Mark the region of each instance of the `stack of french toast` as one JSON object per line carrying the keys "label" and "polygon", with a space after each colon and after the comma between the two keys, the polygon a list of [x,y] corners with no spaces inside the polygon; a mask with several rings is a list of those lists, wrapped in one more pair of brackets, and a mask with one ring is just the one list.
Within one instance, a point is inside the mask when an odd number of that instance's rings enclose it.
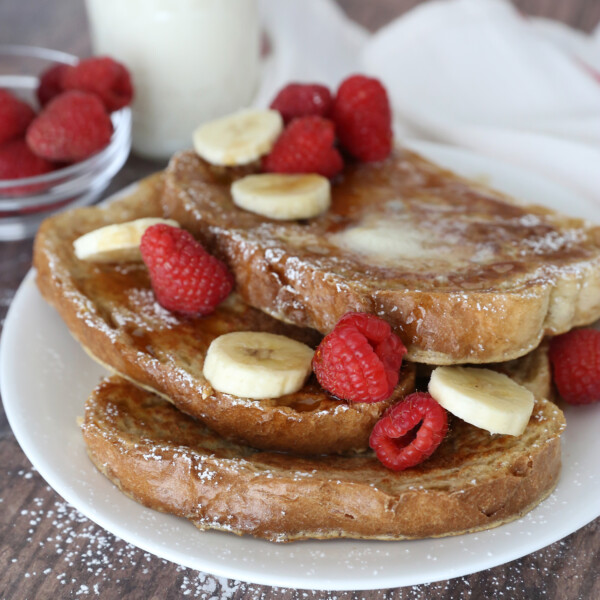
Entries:
{"label": "stack of french toast", "polygon": [[[394,146],[383,160],[347,160],[342,170],[324,184],[326,199],[313,214],[288,217],[249,209],[241,202],[303,193],[316,203],[309,180],[270,179],[268,194],[253,180],[239,191],[240,182],[263,175],[257,155],[234,162],[227,153],[207,154],[229,136],[202,129],[195,140],[196,149],[175,154],[165,171],[142,181],[129,195],[102,206],[72,210],[47,219],[36,237],[34,259],[39,289],[86,351],[112,373],[91,393],[81,426],[91,461],[126,494],[146,506],[190,519],[199,529],[214,529],[279,541],[313,538],[405,539],[459,534],[494,527],[527,513],[552,492],[560,473],[560,435],[566,425],[561,411],[553,402],[547,339],[600,318],[600,228],[537,206],[528,206],[440,168],[412,152]],[[403,348],[388,395],[376,401],[356,401],[340,396],[311,371],[311,359],[348,313],[371,316],[387,323]],[[158,301],[152,277],[139,249],[142,237],[154,226],[181,228],[190,234],[232,274],[233,290],[206,315],[169,309]],[[395,407],[410,403],[415,394],[428,394],[447,411],[447,425],[435,448],[419,463],[399,471],[382,463],[373,442],[373,430]],[[290,341],[308,349],[307,369],[294,387],[262,394],[278,365],[279,343],[287,347]],[[245,331],[247,361],[222,353],[207,366],[218,340]],[[398,452],[419,440],[418,421],[398,444]],[[256,349],[266,333],[279,340],[265,354]],[[255,142],[259,158],[271,147]]]}

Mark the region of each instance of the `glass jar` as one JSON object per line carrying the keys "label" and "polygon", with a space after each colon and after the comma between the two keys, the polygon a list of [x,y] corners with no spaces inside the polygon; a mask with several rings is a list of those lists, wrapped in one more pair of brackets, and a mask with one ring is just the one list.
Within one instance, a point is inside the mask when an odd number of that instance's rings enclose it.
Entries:
{"label": "glass jar", "polygon": [[192,132],[200,123],[229,113],[249,104],[256,91],[259,75],[260,37],[257,0],[86,0],[94,53],[98,55],[108,55],[125,64],[132,73],[135,95],[133,106],[133,150],[142,156],[161,159],[168,158],[174,151],[191,146]]}

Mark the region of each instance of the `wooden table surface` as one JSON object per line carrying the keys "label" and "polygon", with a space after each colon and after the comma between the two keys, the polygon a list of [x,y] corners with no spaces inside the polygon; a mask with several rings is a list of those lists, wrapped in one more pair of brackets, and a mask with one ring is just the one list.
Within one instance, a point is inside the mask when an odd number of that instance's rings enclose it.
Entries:
{"label": "wooden table surface", "polygon": [[[587,599],[600,598],[600,578],[598,571],[600,552],[600,518],[549,547],[502,566],[454,580],[395,589],[364,592],[327,592],[275,588],[229,580],[198,572],[172,564],[133,547],[101,529],[68,504],[47,485],[24,456],[9,427],[4,412],[0,408],[0,597],[15,600],[38,598],[75,598],[97,596],[107,599],[193,598],[332,599],[366,598],[429,599],[469,598]],[[89,35],[82,1],[70,0],[43,2],[36,0],[1,0],[0,5],[0,43],[21,43],[60,49],[82,56],[90,54]],[[516,3],[524,13],[551,17],[588,32],[600,22],[600,0],[520,0]],[[31,265],[31,239],[22,242],[0,243],[0,329],[15,291]],[[415,0],[338,0],[354,19],[373,30],[419,3]],[[112,183],[107,195],[159,168],[162,164],[131,157]]]}

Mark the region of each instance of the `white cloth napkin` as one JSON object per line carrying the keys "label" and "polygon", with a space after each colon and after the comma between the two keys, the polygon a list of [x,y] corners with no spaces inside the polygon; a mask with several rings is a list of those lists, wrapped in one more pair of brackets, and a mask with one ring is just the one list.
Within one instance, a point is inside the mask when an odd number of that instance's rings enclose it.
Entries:
{"label": "white cloth napkin", "polygon": [[262,0],[263,18],[273,45],[273,51],[257,101],[260,106],[268,104],[278,89],[290,81],[321,81],[333,87],[350,72],[365,72],[380,78],[388,88],[399,134],[435,140],[460,146],[527,168],[600,202],[600,27],[592,37],[550,20],[523,17],[505,0],[433,0],[421,4],[372,35],[347,18],[336,4],[328,0]]}
{"label": "white cloth napkin", "polygon": [[268,106],[279,89],[291,82],[309,82],[324,83],[334,90],[344,77],[359,70],[361,53],[370,36],[366,30],[348,18],[340,7],[332,0],[261,0],[261,14],[262,22],[268,34],[271,50],[263,69],[261,85],[254,103],[258,106]]}

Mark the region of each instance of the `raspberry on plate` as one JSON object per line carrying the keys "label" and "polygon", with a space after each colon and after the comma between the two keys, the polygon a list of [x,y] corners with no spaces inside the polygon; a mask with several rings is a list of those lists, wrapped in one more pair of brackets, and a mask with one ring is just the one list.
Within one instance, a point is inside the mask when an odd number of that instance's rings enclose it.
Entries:
{"label": "raspberry on plate", "polygon": [[35,113],[31,106],[16,97],[6,90],[0,89],[0,144],[20,137],[24,135],[27,128],[35,117]]}
{"label": "raspberry on plate", "polygon": [[149,270],[152,286],[159,303],[166,309],[191,315],[208,315],[230,294],[235,280],[224,263],[208,253],[198,241],[187,231],[164,224],[157,224],[148,228],[143,235],[140,246],[142,257]]}
{"label": "raspberry on plate", "polygon": [[390,105],[386,90],[378,80],[361,75],[355,75],[346,79],[340,86],[334,99],[333,116],[338,137],[342,146],[354,157],[364,162],[371,162],[383,160],[390,154],[392,147],[392,122]]}
{"label": "raspberry on plate", "polygon": [[[27,145],[24,139],[16,139],[0,145],[0,180],[19,179],[48,173],[54,169],[54,165],[46,160],[33,154]],[[5,188],[0,191],[0,194],[20,195],[33,192],[40,184],[34,185]]]}
{"label": "raspberry on plate", "polygon": [[315,353],[313,360],[313,369],[321,386],[338,398],[356,402],[376,402],[385,400],[391,395],[398,382],[402,358],[407,351],[401,340],[393,333],[389,324],[377,316],[364,313],[348,313],[340,319],[333,330],[322,340]]}
{"label": "raspberry on plate", "polygon": [[93,57],[81,61],[73,67],[65,71],[61,79],[63,89],[84,91],[96,94],[102,101],[109,112],[117,110],[129,104],[133,97],[133,88],[129,72],[124,65],[109,57]]}
{"label": "raspberry on plate", "polygon": [[292,119],[307,116],[315,116],[328,117],[331,111],[333,101],[331,93],[327,87],[319,84],[309,84],[291,83],[284,87],[277,95],[271,104],[269,108],[279,111],[284,119],[284,123],[288,124]]}
{"label": "raspberry on plate", "polygon": [[316,115],[294,119],[281,134],[275,143],[271,151],[263,160],[263,170],[267,172],[282,173],[315,173],[331,178],[338,174],[343,169],[343,161],[340,154],[334,146],[335,140],[335,132],[334,123]]}
{"label": "raspberry on plate", "polygon": [[561,397],[567,402],[573,404],[588,404],[600,401],[600,331],[589,328],[587,329],[577,329],[558,336],[551,340],[549,353],[552,366],[554,381]]}
{"label": "raspberry on plate", "polygon": [[69,91],[56,96],[35,119],[27,129],[26,140],[31,150],[39,156],[51,161],[68,162],[76,162],[87,158],[107,146],[110,141],[113,129],[111,120],[98,97],[90,93],[75,91]]}
{"label": "raspberry on plate", "polygon": [[56,64],[46,70],[41,74],[36,94],[41,106],[45,106],[52,99],[64,91],[62,83],[62,78],[68,69],[73,68],[69,65],[65,64]]}
{"label": "raspberry on plate", "polygon": [[369,445],[375,452],[377,457],[384,466],[395,471],[401,471],[419,464],[431,456],[443,440],[448,430],[448,420],[446,411],[427,393],[417,391],[391,407],[375,425],[370,436]]}

